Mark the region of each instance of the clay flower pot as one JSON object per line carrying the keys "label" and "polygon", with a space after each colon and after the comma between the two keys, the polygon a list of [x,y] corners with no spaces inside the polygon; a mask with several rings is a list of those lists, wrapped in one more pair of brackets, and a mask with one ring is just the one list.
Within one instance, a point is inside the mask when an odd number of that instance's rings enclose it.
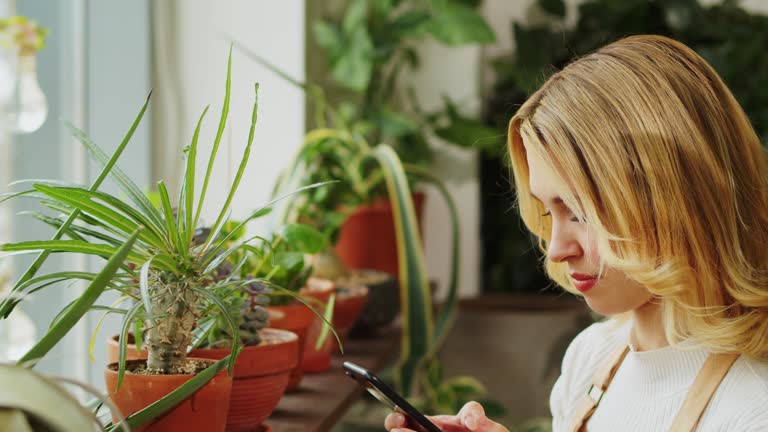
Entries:
{"label": "clay flower pot", "polygon": [[[387,198],[381,198],[368,205],[359,206],[347,219],[341,227],[334,250],[348,268],[371,269],[383,271],[392,275],[399,275],[399,269],[396,238],[392,208]],[[423,234],[421,223],[425,199],[425,195],[421,193],[414,193],[413,198],[419,229]]]}
{"label": "clay flower pot", "polygon": [[[149,353],[144,349],[137,351],[133,334],[128,333],[128,343],[126,353],[126,360],[133,360],[146,359]],[[114,335],[107,340],[107,356],[106,354],[107,364],[116,363],[119,359],[119,335]]]}
{"label": "clay flower pot", "polygon": [[[232,385],[232,377],[228,376],[226,370],[222,370],[194,394],[169,411],[142,427],[134,430],[134,432],[194,431],[207,432],[225,431],[230,392]],[[143,375],[126,372],[120,390],[116,391],[118,376],[116,362],[107,366],[105,370],[106,387],[110,398],[126,417],[137,412],[160,399],[194,377],[190,374],[178,375]],[[125,363],[128,371],[134,364],[145,362],[145,360],[132,360]],[[190,360],[196,360],[210,365],[215,362],[211,360],[187,358]],[[113,416],[113,422],[118,420]]]}
{"label": "clay flower pot", "polygon": [[[304,355],[308,332],[310,327],[317,318],[314,312],[303,304],[297,301],[288,305],[282,306],[268,306],[267,309],[270,313],[270,327],[280,329],[287,330],[297,334],[299,339],[299,365],[300,365]],[[310,278],[306,288],[302,289],[301,294],[313,296],[322,295],[327,292],[329,297],[333,289],[333,284],[322,279]],[[286,391],[290,392],[297,389],[303,376],[303,371],[301,367],[297,366],[291,372],[289,382]]]}
{"label": "clay flower pot", "polygon": [[354,271],[349,281],[339,281],[340,286],[349,283],[361,284],[368,287],[368,297],[367,302],[350,332],[350,337],[362,336],[366,337],[376,333],[378,329],[385,327],[391,323],[400,311],[400,294],[399,285],[396,279],[390,275],[383,272],[368,270]]}
{"label": "clay flower pot", "polygon": [[[307,332],[307,337],[305,341],[304,354],[299,365],[305,373],[316,373],[323,372],[329,369],[331,356],[332,344],[336,339],[330,334],[323,345],[319,350],[315,348],[318,339],[322,331],[323,321],[319,316],[315,315],[313,321]],[[335,282],[326,279],[310,278],[306,287],[299,291],[301,295],[318,300],[322,304],[319,306],[312,305],[322,314],[328,302],[335,289]]]}
{"label": "clay flower pot", "polygon": [[[287,386],[291,370],[298,366],[299,350],[299,343],[297,335],[288,331],[268,328],[259,332],[262,337],[262,344],[245,347],[238,355],[235,365],[226,428],[227,432],[248,432],[256,430],[271,413],[277,405]],[[230,354],[231,349],[197,349],[190,352],[189,356],[219,360]]]}
{"label": "clay flower pot", "polygon": [[355,284],[345,285],[337,284],[336,291],[336,301],[334,306],[333,323],[334,328],[338,333],[343,342],[354,324],[360,315],[368,300],[368,294],[369,290],[367,286],[359,284]]}

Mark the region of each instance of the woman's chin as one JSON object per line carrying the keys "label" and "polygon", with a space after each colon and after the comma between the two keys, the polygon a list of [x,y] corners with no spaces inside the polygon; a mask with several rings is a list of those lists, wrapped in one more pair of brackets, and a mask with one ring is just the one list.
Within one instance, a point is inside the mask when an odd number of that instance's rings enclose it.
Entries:
{"label": "woman's chin", "polygon": [[631,310],[633,309],[622,302],[616,301],[616,299],[608,299],[600,298],[597,296],[590,295],[589,292],[584,295],[586,302],[590,309],[599,314],[607,316],[617,315]]}

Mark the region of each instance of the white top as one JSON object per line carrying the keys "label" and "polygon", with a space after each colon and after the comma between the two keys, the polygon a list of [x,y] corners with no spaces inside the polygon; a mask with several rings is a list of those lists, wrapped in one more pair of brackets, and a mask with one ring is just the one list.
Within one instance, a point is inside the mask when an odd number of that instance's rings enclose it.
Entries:
{"label": "white top", "polygon": [[[707,355],[703,350],[684,350],[685,342],[677,347],[666,347],[658,350],[638,352],[631,349],[617,371],[595,412],[586,424],[588,432],[664,432],[668,430]],[[735,362],[712,398],[697,427],[697,432],[768,432],[768,362],[761,362],[741,356]],[[567,350],[562,365],[562,372],[551,393],[550,406],[553,417],[553,432],[566,432],[573,419],[574,413],[590,386],[592,377],[598,367],[619,345],[628,343],[631,321],[621,324],[610,320],[592,325],[577,336]]]}

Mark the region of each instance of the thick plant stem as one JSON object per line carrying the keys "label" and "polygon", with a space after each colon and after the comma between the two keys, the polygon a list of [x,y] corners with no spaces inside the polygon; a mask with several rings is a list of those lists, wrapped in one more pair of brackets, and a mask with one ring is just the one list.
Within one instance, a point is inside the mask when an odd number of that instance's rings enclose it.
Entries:
{"label": "thick plant stem", "polygon": [[151,371],[166,374],[178,373],[186,358],[187,348],[191,342],[193,328],[197,318],[197,310],[198,296],[192,289],[188,282],[174,282],[163,284],[158,280],[154,288],[153,317],[147,320],[148,334],[146,345],[148,350],[147,368]]}

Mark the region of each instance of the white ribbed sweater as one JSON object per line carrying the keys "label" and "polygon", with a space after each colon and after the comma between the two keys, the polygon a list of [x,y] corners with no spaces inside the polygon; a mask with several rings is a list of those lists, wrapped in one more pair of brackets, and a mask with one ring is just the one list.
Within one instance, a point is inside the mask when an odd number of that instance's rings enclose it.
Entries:
{"label": "white ribbed sweater", "polygon": [[[588,432],[667,432],[707,355],[703,350],[684,350],[682,346],[642,352],[630,351],[618,370],[587,426]],[[768,432],[768,363],[748,359],[742,356],[734,364],[716,391],[698,425],[697,432]],[[620,344],[628,342],[631,322],[617,324],[614,320],[592,325],[581,333],[570,345],[563,360],[562,373],[551,392],[550,405],[552,411],[554,432],[566,432],[575,410],[586,393],[596,369]]]}

